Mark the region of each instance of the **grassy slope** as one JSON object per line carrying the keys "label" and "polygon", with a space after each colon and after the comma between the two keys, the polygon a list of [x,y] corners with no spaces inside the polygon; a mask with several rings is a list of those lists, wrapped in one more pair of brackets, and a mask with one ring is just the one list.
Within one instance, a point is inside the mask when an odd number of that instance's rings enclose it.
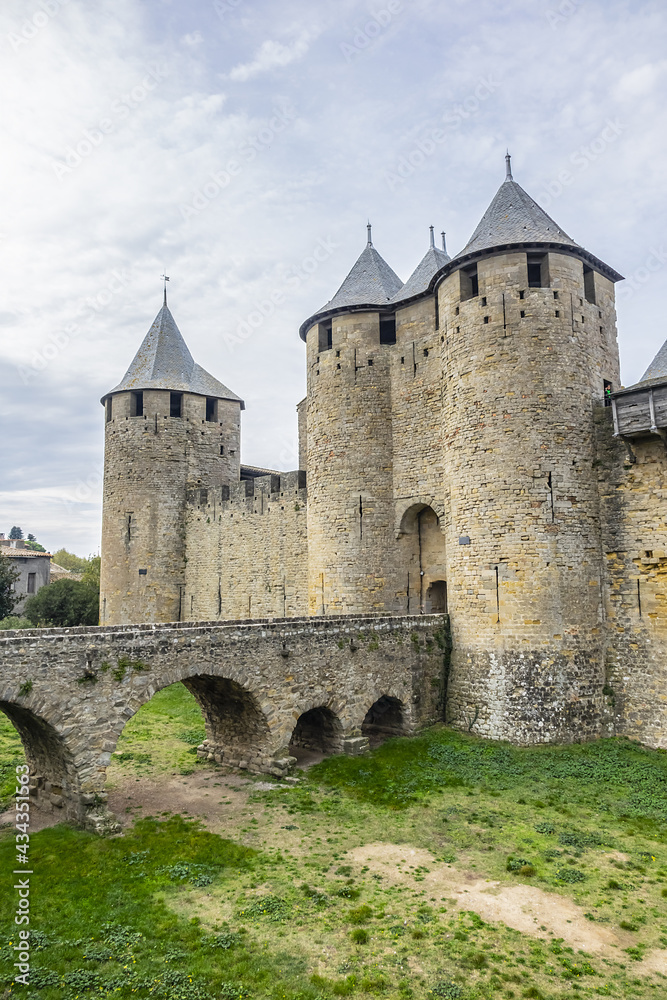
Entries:
{"label": "grassy slope", "polygon": [[[34,927],[46,937],[34,963],[46,972],[31,985],[43,1000],[90,996],[191,998],[248,996],[300,1000],[339,996],[503,998],[599,996],[660,997],[667,993],[667,979],[636,974],[644,949],[667,947],[667,756],[618,740],[580,746],[521,750],[437,728],[415,740],[394,740],[365,759],[335,758],[315,767],[299,787],[251,794],[251,815],[225,831],[236,844],[179,819],[141,822],[125,837],[104,840],[60,826],[33,836]],[[429,849],[447,872],[468,871],[509,884],[531,884],[576,900],[594,922],[625,931],[627,949],[607,959],[574,953],[557,941],[539,940],[454,908],[449,900],[426,893],[424,865],[404,866],[406,879],[397,883],[351,861],[347,851],[379,841]],[[187,774],[198,766],[190,750],[203,734],[198,707],[181,685],[160,692],[126,727],[112,778],[171,770]],[[0,835],[0,870],[10,872],[13,866],[11,830]],[[0,725],[0,764],[16,755],[16,739]],[[13,894],[0,899],[0,922],[12,933]],[[532,867],[508,873],[508,858]],[[4,971],[10,951],[6,944],[1,953]]]}

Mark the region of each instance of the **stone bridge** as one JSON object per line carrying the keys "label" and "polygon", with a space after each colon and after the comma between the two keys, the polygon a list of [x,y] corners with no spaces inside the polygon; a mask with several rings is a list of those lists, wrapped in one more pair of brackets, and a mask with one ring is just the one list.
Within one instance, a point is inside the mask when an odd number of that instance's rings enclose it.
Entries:
{"label": "stone bridge", "polygon": [[112,828],[115,820],[106,807],[106,769],[125,723],[159,690],[180,681],[191,691],[202,709],[207,738],[197,752],[203,758],[260,773],[285,777],[303,748],[328,753],[358,753],[390,734],[409,734],[443,718],[447,617],[440,615],[398,617],[334,617],[27,630],[0,632],[0,707],[19,732],[31,770],[31,794],[36,807],[53,810],[69,820],[95,830]]}

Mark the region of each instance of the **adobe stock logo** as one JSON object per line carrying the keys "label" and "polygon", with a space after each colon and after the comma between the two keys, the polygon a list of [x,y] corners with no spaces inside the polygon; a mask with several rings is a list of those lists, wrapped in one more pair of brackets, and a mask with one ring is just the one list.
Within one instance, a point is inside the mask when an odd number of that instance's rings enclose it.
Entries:
{"label": "adobe stock logo", "polygon": [[39,6],[41,9],[36,11],[31,17],[23,22],[18,34],[10,31],[7,36],[9,42],[15,52],[23,45],[32,40],[56,15],[70,0],[40,0]]}

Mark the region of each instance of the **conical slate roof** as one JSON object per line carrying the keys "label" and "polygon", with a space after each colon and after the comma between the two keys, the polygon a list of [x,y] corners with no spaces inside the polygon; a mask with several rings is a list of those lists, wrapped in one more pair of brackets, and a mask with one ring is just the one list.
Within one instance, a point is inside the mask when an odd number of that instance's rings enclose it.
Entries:
{"label": "conical slate roof", "polygon": [[428,288],[432,278],[441,268],[451,260],[450,256],[445,251],[434,246],[433,233],[431,226],[431,244],[427,252],[406,282],[392,298],[392,303],[398,303],[425,292]]}
{"label": "conical slate roof", "polygon": [[349,306],[366,305],[386,305],[402,286],[401,280],[373,247],[369,224],[368,243],[333,298],[322,307],[317,313],[327,312]]}
{"label": "conical slate roof", "polygon": [[640,383],[656,380],[663,380],[667,379],[667,340],[660,349],[640,380]]}
{"label": "conical slate roof", "polygon": [[224,399],[238,400],[243,408],[243,401],[235,394],[201,367],[195,363],[167,305],[165,296],[165,301],[143,341],[123,379],[110,393],[132,390],[158,389],[187,392]]}
{"label": "conical slate roof", "polygon": [[515,243],[556,243],[581,249],[527,193],[512,177],[508,162],[506,179],[499,189],[472,236],[461,252],[455,256],[460,257],[476,252]]}

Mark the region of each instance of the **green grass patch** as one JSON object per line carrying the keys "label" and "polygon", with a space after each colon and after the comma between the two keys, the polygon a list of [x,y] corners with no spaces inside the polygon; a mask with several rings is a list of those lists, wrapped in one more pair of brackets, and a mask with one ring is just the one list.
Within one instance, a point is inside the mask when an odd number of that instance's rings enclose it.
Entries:
{"label": "green grass patch", "polygon": [[[313,767],[309,773],[311,781],[342,789],[355,797],[391,808],[403,808],[432,793],[448,788],[480,786],[491,793],[532,788],[532,793],[543,792],[546,799],[572,792],[561,800],[575,805],[587,802],[619,816],[651,821],[661,825],[667,824],[667,751],[651,750],[625,739],[609,739],[578,745],[520,748],[504,743],[485,740],[442,727],[435,727],[417,738],[389,740],[369,757],[332,757]],[[570,832],[566,842],[575,846],[590,846],[595,843],[595,834]],[[537,799],[536,808],[544,808],[545,803]]]}

